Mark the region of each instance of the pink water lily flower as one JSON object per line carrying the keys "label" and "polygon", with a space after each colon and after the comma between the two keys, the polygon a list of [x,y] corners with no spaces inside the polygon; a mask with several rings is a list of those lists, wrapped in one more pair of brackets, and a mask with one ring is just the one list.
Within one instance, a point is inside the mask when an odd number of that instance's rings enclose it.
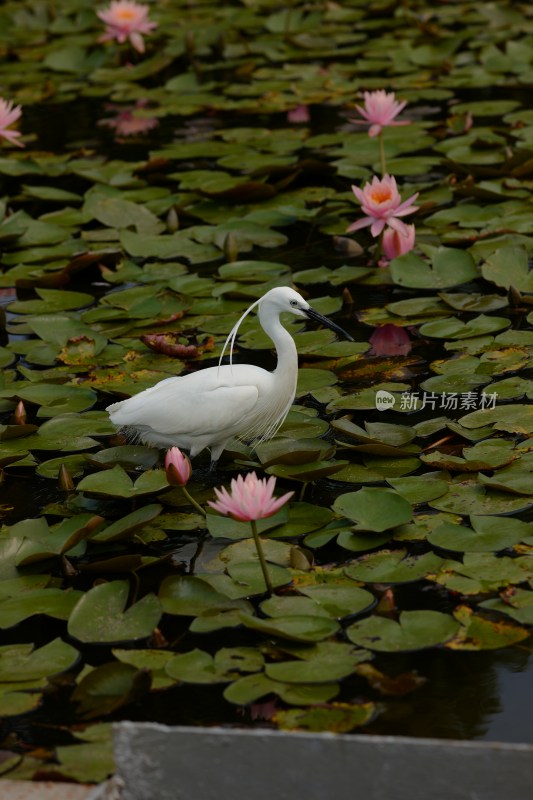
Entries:
{"label": "pink water lily flower", "polygon": [[124,43],[128,39],[138,52],[143,53],[145,49],[144,40],[142,34],[149,34],[158,24],[148,19],[149,7],[143,4],[137,3],[132,0],[112,0],[109,7],[97,13],[98,17],[106,24],[105,32],[98,41],[102,42],[114,39],[120,43]]}
{"label": "pink water lily flower", "polygon": [[370,226],[371,234],[375,237],[379,236],[386,226],[394,229],[407,236],[407,227],[399,218],[410,214],[418,210],[413,204],[418,196],[418,192],[403,202],[397,188],[396,181],[393,176],[385,175],[381,180],[375,175],[371,183],[366,183],[362,190],[352,185],[352,190],[361,204],[362,210],[366,216],[350,225],[346,232],[352,232]]}
{"label": "pink water lily flower", "polygon": [[415,225],[405,225],[405,232],[400,231],[393,228],[388,227],[383,231],[382,245],[384,254],[389,261],[411,251],[415,244]]}
{"label": "pink water lily flower", "polygon": [[[364,119],[371,124],[368,133],[370,137],[378,136],[381,132],[383,127],[388,126],[408,125],[410,121],[396,121],[395,118],[403,109],[407,103],[406,101],[401,102],[397,101],[394,92],[389,93],[383,90],[379,90],[372,92],[363,92],[364,102],[364,107],[356,105],[355,107]],[[350,120],[356,123],[362,123],[362,120]]]}
{"label": "pink water lily flower", "polygon": [[0,138],[4,138],[11,143],[24,148],[24,145],[16,139],[21,135],[19,131],[13,130],[8,130],[8,127],[18,120],[21,116],[22,112],[21,106],[14,106],[12,102],[0,98]]}
{"label": "pink water lily flower", "polygon": [[231,494],[224,488],[214,490],[218,501],[207,501],[210,506],[223,515],[229,515],[238,521],[255,521],[272,516],[291,498],[294,492],[289,492],[278,498],[273,497],[276,479],[273,475],[268,479],[259,479],[253,471],[244,478],[240,475],[231,481]]}
{"label": "pink water lily flower", "polygon": [[170,485],[181,486],[185,486],[189,480],[192,472],[192,467],[189,458],[181,452],[181,450],[176,446],[169,449],[165,456],[165,468],[167,481]]}

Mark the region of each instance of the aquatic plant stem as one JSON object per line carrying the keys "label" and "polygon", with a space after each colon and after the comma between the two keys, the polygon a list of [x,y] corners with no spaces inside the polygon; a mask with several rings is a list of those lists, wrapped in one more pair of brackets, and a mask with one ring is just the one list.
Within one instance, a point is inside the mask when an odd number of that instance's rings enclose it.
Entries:
{"label": "aquatic plant stem", "polygon": [[190,494],[187,490],[185,486],[180,486],[185,496],[192,506],[205,518],[206,516],[206,512],[195,500]]}
{"label": "aquatic plant stem", "polygon": [[258,534],[257,525],[255,520],[250,520],[253,536],[265,583],[267,588],[267,592],[270,597],[273,593],[273,589],[266,561],[263,550],[261,541]]}
{"label": "aquatic plant stem", "polygon": [[383,134],[382,131],[378,134],[379,149],[381,168],[382,178],[386,175],[386,164],[384,144]]}
{"label": "aquatic plant stem", "polygon": [[380,236],[377,244],[373,254],[374,266],[378,267],[383,248],[383,231]]}

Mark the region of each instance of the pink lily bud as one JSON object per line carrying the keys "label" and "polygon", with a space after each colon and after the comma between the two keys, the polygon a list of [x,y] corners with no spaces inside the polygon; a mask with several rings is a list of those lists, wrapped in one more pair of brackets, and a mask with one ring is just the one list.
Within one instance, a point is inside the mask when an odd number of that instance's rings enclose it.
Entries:
{"label": "pink lily bud", "polygon": [[167,480],[170,485],[179,486],[185,486],[189,480],[192,472],[192,467],[189,458],[182,453],[178,447],[172,447],[167,452],[165,458],[165,467]]}
{"label": "pink lily bud", "polygon": [[405,225],[405,230],[398,230],[388,227],[384,230],[382,242],[383,250],[386,257],[391,260],[412,250],[415,244],[415,225]]}
{"label": "pink lily bud", "polygon": [[19,401],[15,409],[13,417],[14,423],[17,425],[22,425],[26,424],[27,419],[27,415],[25,407],[23,401]]}

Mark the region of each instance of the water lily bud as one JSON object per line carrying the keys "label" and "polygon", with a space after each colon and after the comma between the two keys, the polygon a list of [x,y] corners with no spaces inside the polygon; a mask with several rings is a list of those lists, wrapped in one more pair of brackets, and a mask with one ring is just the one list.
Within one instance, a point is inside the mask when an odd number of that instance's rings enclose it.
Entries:
{"label": "water lily bud", "polygon": [[25,407],[23,402],[19,401],[17,405],[13,417],[15,425],[24,425],[27,419],[27,415]]}
{"label": "water lily bud", "polygon": [[175,207],[171,207],[167,215],[166,222],[167,229],[169,233],[173,233],[179,230],[179,218]]}
{"label": "water lily bud", "polygon": [[238,260],[238,247],[236,239],[234,235],[231,232],[226,235],[223,245],[223,250],[226,261],[228,263],[234,262]]}
{"label": "water lily bud", "polygon": [[68,469],[65,464],[61,464],[59,471],[58,477],[58,481],[60,489],[67,492],[74,491],[75,487],[72,477]]}
{"label": "water lily bud", "polygon": [[172,447],[167,452],[165,458],[165,467],[167,480],[170,485],[179,486],[185,486],[189,480],[192,472],[192,468],[189,458],[182,453],[178,447]]}
{"label": "water lily bud", "polygon": [[386,257],[391,260],[404,254],[412,250],[415,244],[415,225],[405,225],[405,231],[400,231],[389,227],[385,229],[382,240],[383,250]]}

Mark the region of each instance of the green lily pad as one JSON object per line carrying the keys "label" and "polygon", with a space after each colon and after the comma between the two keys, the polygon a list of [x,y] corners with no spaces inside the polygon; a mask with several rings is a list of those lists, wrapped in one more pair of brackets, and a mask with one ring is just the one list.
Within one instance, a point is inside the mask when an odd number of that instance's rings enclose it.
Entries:
{"label": "green lily pad", "polygon": [[529,536],[533,535],[533,524],[520,521],[516,519],[504,517],[478,516],[473,515],[469,518],[473,528],[447,523],[441,524],[433,529],[428,536],[428,540],[432,545],[449,550],[463,552],[494,552],[511,547]]}
{"label": "green lily pad", "polygon": [[449,318],[426,323],[420,327],[420,331],[421,335],[430,337],[461,340],[490,334],[508,327],[511,321],[503,317],[481,315],[467,322],[463,322],[456,318]]}
{"label": "green lily pad", "polygon": [[246,601],[239,599],[234,600],[217,591],[199,577],[191,576],[169,576],[161,583],[159,597],[164,613],[188,616],[200,616],[219,612],[235,610],[249,610],[250,606]]}
{"label": "green lily pad", "polygon": [[421,610],[419,611],[405,611],[401,613],[398,622],[384,617],[371,616],[350,626],[346,631],[348,638],[357,645],[380,652],[400,652],[418,650],[444,644],[455,636],[459,629],[459,623],[450,615],[435,611]]}
{"label": "green lily pad", "polygon": [[378,708],[375,703],[368,702],[366,703],[335,703],[325,706],[303,709],[293,709],[277,711],[273,719],[279,729],[288,731],[295,730],[300,730],[314,733],[327,731],[334,733],[348,733],[371,722],[378,713]]}
{"label": "green lily pad", "polygon": [[91,541],[101,542],[118,541],[132,538],[135,534],[138,531],[158,517],[162,510],[162,506],[155,504],[150,504],[131,513],[99,531],[91,537]]}
{"label": "green lily pad", "polygon": [[162,611],[159,601],[153,594],[147,595],[126,610],[129,588],[128,581],[112,581],[95,586],[89,590],[78,602],[71,614],[68,625],[69,634],[80,641],[98,643],[110,642],[114,643],[148,638],[158,624]]}
{"label": "green lily pad", "polygon": [[371,553],[361,557],[345,568],[345,574],[350,578],[368,583],[405,583],[423,579],[428,575],[439,571],[443,561],[440,557],[433,553],[427,553],[419,556],[409,555],[407,550],[383,550],[376,553]]}
{"label": "green lily pad", "polygon": [[[14,313],[21,314],[46,314],[82,308],[93,304],[95,298],[91,295],[86,293],[52,289],[36,288],[36,292],[41,299],[39,300],[31,300],[15,301],[9,304],[9,310]],[[61,235],[64,236],[64,230],[59,228]]]}
{"label": "green lily pad", "polygon": [[22,682],[34,680],[58,674],[71,668],[79,660],[79,653],[75,648],[57,638],[39,648],[34,649],[33,644],[13,644],[0,647],[0,681]]}
{"label": "green lily pad", "polygon": [[340,686],[335,682],[330,682],[314,684],[288,684],[268,678],[265,674],[258,674],[243,677],[233,683],[224,690],[224,698],[229,702],[239,705],[248,705],[269,694],[275,694],[288,704],[305,706],[316,703],[320,704],[327,702],[337,695]]}
{"label": "green lily pad", "polygon": [[482,275],[487,280],[497,285],[507,289],[512,286],[522,292],[527,293],[533,293],[533,276],[529,269],[527,252],[524,248],[508,246],[496,250],[481,266]]}
{"label": "green lily pad", "polygon": [[151,677],[148,671],[138,670],[132,665],[119,662],[109,662],[93,669],[84,675],[71,695],[71,699],[77,706],[77,714],[83,719],[94,719],[112,713],[121,707],[139,699],[150,689]]}
{"label": "green lily pad", "polygon": [[299,642],[313,642],[322,641],[337,632],[339,628],[338,623],[331,619],[324,617],[293,615],[266,620],[260,619],[249,614],[240,613],[241,623],[247,628],[272,636]]}
{"label": "green lily pad", "polygon": [[50,588],[26,592],[22,595],[4,600],[0,602],[0,629],[9,628],[35,615],[42,614],[56,619],[67,620],[72,610],[82,595],[82,592],[74,590],[68,591]]}
{"label": "green lily pad", "polygon": [[355,531],[374,531],[379,533],[399,525],[409,522],[412,516],[411,505],[399,494],[393,490],[374,488],[363,488],[358,491],[341,495],[335,500],[333,507],[336,512],[356,522]]}
{"label": "green lily pad", "polygon": [[429,289],[445,289],[471,281],[477,277],[477,272],[474,260],[470,254],[465,251],[442,247],[438,249],[430,264],[411,252],[394,259],[391,263],[391,276],[396,284],[410,288]]}
{"label": "green lily pad", "polygon": [[428,503],[435,510],[462,514],[487,515],[504,515],[528,509],[533,503],[533,496],[526,497],[513,495],[509,493],[488,489],[474,481],[451,483],[448,493]]}
{"label": "green lily pad", "polygon": [[111,469],[89,475],[82,479],[78,485],[76,490],[99,495],[106,495],[123,498],[131,498],[159,492],[163,489],[168,487],[165,471],[161,469],[145,471],[134,483],[121,465],[117,464]]}

